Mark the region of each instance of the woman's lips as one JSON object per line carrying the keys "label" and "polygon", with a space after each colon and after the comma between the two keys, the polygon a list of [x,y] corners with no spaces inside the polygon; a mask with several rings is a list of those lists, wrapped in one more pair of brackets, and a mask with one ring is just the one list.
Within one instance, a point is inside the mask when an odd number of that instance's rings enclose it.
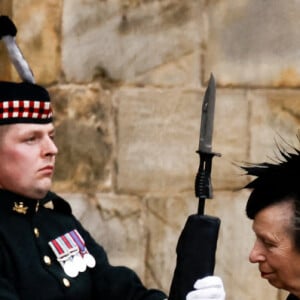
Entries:
{"label": "woman's lips", "polygon": [[269,276],[273,276],[271,275],[275,273],[273,272],[261,272],[261,277],[264,278],[268,278]]}

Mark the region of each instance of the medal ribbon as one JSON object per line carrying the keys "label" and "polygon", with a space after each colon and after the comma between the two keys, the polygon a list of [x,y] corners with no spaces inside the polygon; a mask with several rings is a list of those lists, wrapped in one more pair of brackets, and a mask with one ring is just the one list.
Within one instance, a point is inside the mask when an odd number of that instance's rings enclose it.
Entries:
{"label": "medal ribbon", "polygon": [[54,252],[56,256],[59,259],[63,259],[61,258],[68,255],[68,251],[65,251],[65,248],[61,247],[61,245],[58,241],[58,239],[55,239],[51,241],[50,240],[49,244],[51,248]]}
{"label": "medal ribbon", "polygon": [[80,251],[80,253],[82,253],[83,254],[88,252],[83,239],[77,230],[76,229],[74,230],[69,233],[71,237],[78,246]]}
{"label": "medal ribbon", "polygon": [[91,268],[94,268],[96,264],[95,258],[91,255],[86,247],[85,243],[82,237],[79,232],[75,229],[69,233],[72,238],[77,245],[78,245],[79,249],[81,255],[85,261],[86,265]]}
{"label": "medal ribbon", "polygon": [[69,237],[69,233],[66,234],[62,236],[61,237],[61,238],[66,246],[68,247],[68,250],[70,254],[74,255],[79,252],[79,249],[76,243],[74,243],[73,239]]}
{"label": "medal ribbon", "polygon": [[63,249],[64,253],[70,254],[68,246],[65,244],[62,238],[63,237],[58,237],[56,240],[60,247]]}

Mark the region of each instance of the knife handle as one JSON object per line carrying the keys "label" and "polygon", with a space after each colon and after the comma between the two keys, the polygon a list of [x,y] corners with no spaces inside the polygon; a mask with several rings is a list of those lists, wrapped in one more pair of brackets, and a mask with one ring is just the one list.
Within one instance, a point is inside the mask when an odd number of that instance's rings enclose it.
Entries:
{"label": "knife handle", "polygon": [[196,151],[199,153],[200,157],[200,163],[198,171],[196,176],[195,183],[195,194],[199,199],[198,215],[199,214],[203,214],[204,212],[205,199],[210,198],[212,198],[212,192],[211,175],[212,159],[215,154],[216,153],[207,153],[199,151]]}

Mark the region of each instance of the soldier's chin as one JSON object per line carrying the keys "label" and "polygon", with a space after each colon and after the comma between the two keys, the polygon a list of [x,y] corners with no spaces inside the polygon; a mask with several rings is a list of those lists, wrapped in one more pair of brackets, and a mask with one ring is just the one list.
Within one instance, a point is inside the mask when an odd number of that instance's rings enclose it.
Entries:
{"label": "soldier's chin", "polygon": [[52,182],[50,181],[48,182],[43,182],[43,184],[37,187],[36,188],[34,192],[34,198],[39,199],[44,198],[49,191],[50,191],[52,184]]}

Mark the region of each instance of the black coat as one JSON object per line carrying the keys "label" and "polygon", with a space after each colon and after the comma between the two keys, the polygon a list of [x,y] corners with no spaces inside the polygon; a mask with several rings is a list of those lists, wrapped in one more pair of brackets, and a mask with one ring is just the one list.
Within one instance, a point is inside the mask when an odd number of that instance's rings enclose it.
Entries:
{"label": "black coat", "polygon": [[300,299],[295,296],[291,294],[289,294],[286,300],[298,300]]}
{"label": "black coat", "polygon": [[[165,294],[157,290],[150,290],[145,288],[136,274],[131,270],[125,267],[114,267],[109,264],[106,253],[102,247],[98,245],[72,214],[68,203],[53,193],[48,193],[45,199],[38,201],[24,198],[6,191],[0,190],[0,300],[15,300],[19,299],[30,300],[86,300],[95,299],[118,300],[160,300],[167,298]],[[95,258],[97,265],[93,268],[88,268],[73,279],[66,275],[54,252],[49,245],[48,242],[73,230],[78,230],[84,241],[88,250]],[[46,207],[51,202],[55,206],[51,209]],[[27,208],[26,213],[22,208]]]}

